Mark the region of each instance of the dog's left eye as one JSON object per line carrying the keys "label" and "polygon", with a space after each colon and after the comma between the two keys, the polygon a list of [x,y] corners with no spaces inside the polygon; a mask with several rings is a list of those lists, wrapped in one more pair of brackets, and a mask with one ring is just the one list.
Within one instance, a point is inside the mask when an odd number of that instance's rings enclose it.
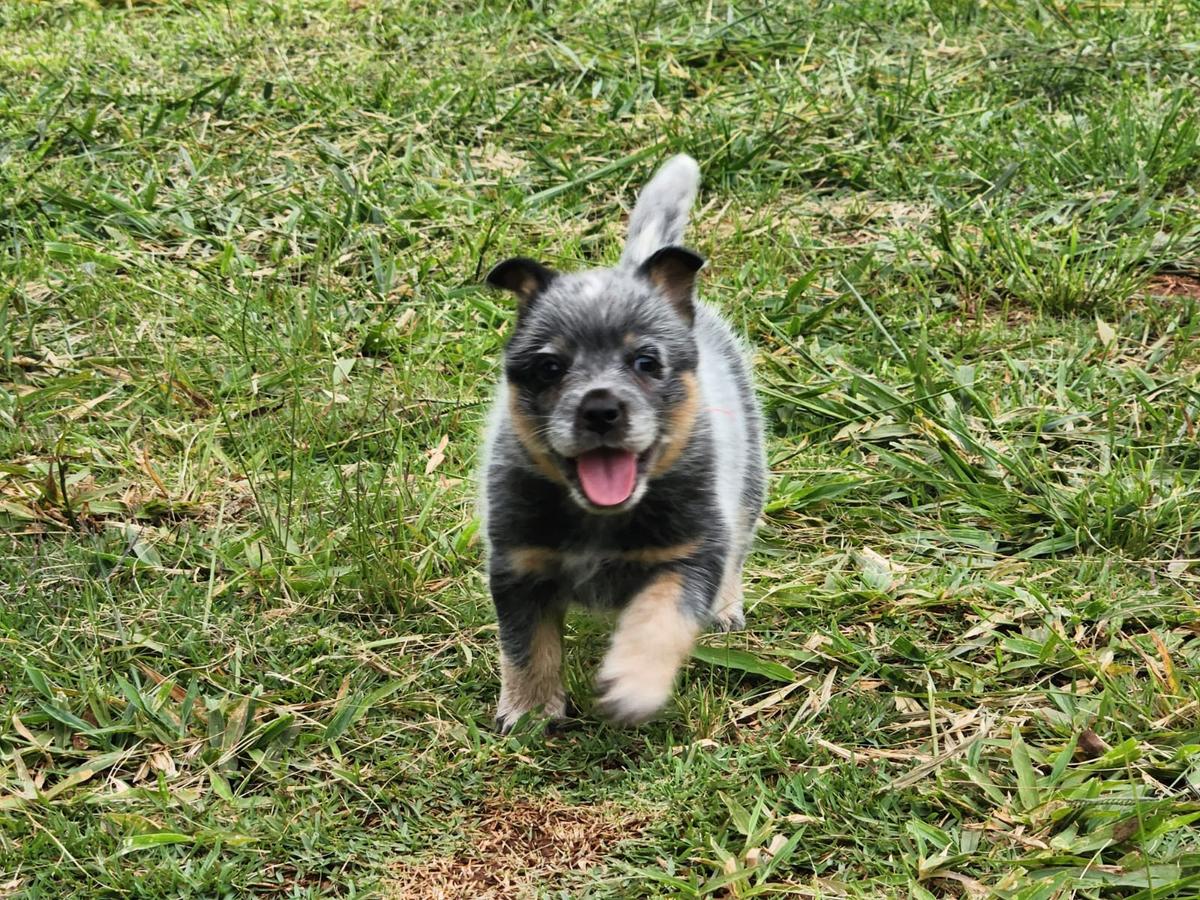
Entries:
{"label": "dog's left eye", "polygon": [[660,372],[662,367],[658,359],[651,355],[647,354],[639,354],[633,361],[633,367],[636,372],[648,375],[656,375]]}
{"label": "dog's left eye", "polygon": [[557,382],[565,373],[566,368],[562,361],[553,356],[541,356],[535,364],[535,372],[538,378],[545,383],[550,384]]}

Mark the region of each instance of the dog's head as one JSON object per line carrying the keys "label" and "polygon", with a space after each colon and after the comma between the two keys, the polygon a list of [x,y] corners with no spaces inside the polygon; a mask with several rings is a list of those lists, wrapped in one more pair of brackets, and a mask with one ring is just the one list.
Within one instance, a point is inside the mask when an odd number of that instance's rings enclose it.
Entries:
{"label": "dog's head", "polygon": [[528,259],[514,258],[497,265],[486,278],[491,285],[511,290],[518,298],[518,320],[505,354],[510,424],[530,456],[547,475],[563,483],[583,510],[595,513],[623,512],[637,505],[651,480],[672,467],[689,440],[698,401],[696,381],[697,349],[692,330],[694,281],[704,259],[688,249],[669,245],[638,266],[560,274]]}

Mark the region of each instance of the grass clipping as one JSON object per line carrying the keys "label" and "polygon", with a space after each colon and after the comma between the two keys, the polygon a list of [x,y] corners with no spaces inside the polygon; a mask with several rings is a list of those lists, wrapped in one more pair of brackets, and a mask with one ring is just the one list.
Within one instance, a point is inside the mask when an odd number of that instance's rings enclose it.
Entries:
{"label": "grass clipping", "polygon": [[467,848],[458,854],[399,864],[392,878],[383,885],[385,898],[507,898],[536,896],[542,888],[566,886],[572,874],[601,867],[619,843],[638,836],[647,820],[611,803],[571,805],[547,798],[539,801],[494,802],[486,804],[464,838]]}

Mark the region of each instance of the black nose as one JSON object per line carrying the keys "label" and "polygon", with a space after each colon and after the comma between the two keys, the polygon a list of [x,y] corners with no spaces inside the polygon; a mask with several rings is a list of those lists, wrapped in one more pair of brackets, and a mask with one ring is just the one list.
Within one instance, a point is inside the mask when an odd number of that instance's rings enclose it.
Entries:
{"label": "black nose", "polygon": [[608,390],[596,389],[585,395],[580,405],[579,414],[584,427],[594,432],[603,434],[622,424],[624,417],[624,405]]}

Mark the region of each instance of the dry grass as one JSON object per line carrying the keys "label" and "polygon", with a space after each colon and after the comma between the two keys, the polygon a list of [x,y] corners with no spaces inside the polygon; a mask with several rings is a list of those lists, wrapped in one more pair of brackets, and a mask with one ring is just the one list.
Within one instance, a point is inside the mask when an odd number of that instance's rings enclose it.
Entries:
{"label": "dry grass", "polygon": [[453,900],[470,897],[492,900],[535,897],[570,887],[579,874],[602,869],[622,843],[639,839],[646,821],[645,815],[631,814],[612,803],[569,804],[549,795],[523,800],[496,799],[485,803],[461,834],[462,849],[452,855],[400,864],[385,887],[385,896],[418,900]]}

